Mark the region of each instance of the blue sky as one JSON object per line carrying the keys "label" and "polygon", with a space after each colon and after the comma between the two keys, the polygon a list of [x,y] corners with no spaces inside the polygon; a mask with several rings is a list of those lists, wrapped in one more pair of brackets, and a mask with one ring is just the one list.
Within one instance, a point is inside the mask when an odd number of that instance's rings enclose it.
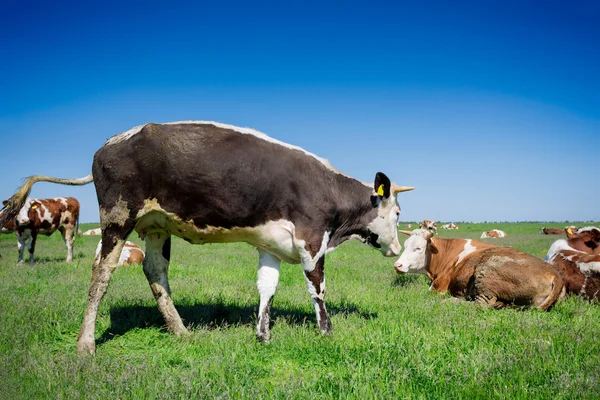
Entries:
{"label": "blue sky", "polygon": [[[0,159],[0,198],[8,198],[27,175],[41,174],[62,177],[82,177],[90,172],[93,155],[108,137],[143,123],[198,119],[251,127],[329,159],[335,167],[361,180],[371,181],[377,171],[382,171],[399,184],[415,186],[417,190],[401,195],[402,220],[434,219],[443,221],[600,220],[598,179],[600,138],[600,2],[537,2],[521,1],[433,2],[220,2],[216,4],[173,2],[105,2],[94,4],[59,2],[8,2],[0,14],[0,133],[3,155]],[[99,221],[94,186],[74,187],[38,183],[31,194],[35,197],[76,196],[82,204],[81,222]]]}

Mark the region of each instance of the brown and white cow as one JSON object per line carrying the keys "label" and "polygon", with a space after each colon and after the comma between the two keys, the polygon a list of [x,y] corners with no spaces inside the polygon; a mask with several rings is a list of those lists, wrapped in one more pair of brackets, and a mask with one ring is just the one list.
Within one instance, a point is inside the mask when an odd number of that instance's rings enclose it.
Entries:
{"label": "brown and white cow", "polygon": [[81,233],[82,236],[94,236],[101,235],[101,228],[94,228]]}
{"label": "brown and white cow", "polygon": [[94,182],[99,203],[103,243],[100,256],[94,261],[87,305],[77,344],[79,353],[95,353],[94,331],[98,308],[127,237],[134,229],[146,241],[146,253],[143,268],[168,329],[176,335],[189,333],[173,304],[167,273],[170,259],[171,235],[176,235],[191,243],[246,242],[258,248],[259,256],[257,285],[260,297],[256,337],[263,342],[269,340],[270,308],[278,283],[281,262],[301,264],[316,313],[318,326],[323,334],[330,332],[331,324],[325,305],[325,284],[324,267],[325,255],[348,239],[357,239],[376,248],[385,256],[399,255],[401,248],[397,236],[397,222],[400,212],[395,194],[414,188],[394,186],[384,173],[376,173],[373,186],[367,185],[337,171],[326,161],[298,147],[281,142],[255,130],[206,121],[188,121],[165,124],[148,123],[112,137],[95,154],[91,174],[83,178],[70,180],[43,176],[30,177],[11,199],[11,205],[21,204],[35,182],[42,181],[78,185]]}
{"label": "brown and white cow", "polygon": [[506,233],[503,231],[497,229],[493,229],[493,230],[485,232],[483,232],[480,238],[503,238],[507,237]]}
{"label": "brown and white cow", "polygon": [[406,241],[404,251],[394,266],[398,273],[425,273],[432,281],[432,288],[442,293],[447,292],[456,297],[462,297],[490,307],[497,308],[508,306],[530,306],[545,310],[552,306],[564,291],[562,278],[554,268],[536,257],[509,247],[498,247],[467,239],[449,239],[433,238],[433,233],[422,229],[413,231]]}
{"label": "brown and white cow", "polygon": [[448,223],[450,224],[445,224],[440,227],[440,229],[451,230],[457,230],[459,229],[457,225],[453,223]]}
{"label": "brown and white cow", "polygon": [[429,230],[435,233],[436,231],[437,233],[437,223],[434,221],[427,220],[423,220],[420,224],[420,228]]}
{"label": "brown and white cow", "polygon": [[78,223],[80,208],[79,203],[76,198],[68,197],[62,197],[50,199],[26,199],[24,204],[20,209],[15,219],[15,228],[18,244],[18,262],[22,264],[25,247],[27,247],[29,254],[29,262],[33,262],[36,242],[38,234],[49,236],[58,230],[62,236],[67,248],[67,253],[66,262],[71,262],[73,255],[74,234]]}
{"label": "brown and white cow", "polygon": [[564,233],[564,230],[557,228],[549,228],[543,227],[540,232],[541,234],[550,235],[559,235]]}
{"label": "brown and white cow", "polygon": [[[124,245],[118,260],[117,265],[120,266],[124,266],[136,264],[140,265],[143,263],[145,255],[143,251],[140,246],[130,241],[126,241]],[[100,240],[97,246],[95,254],[97,258],[101,252],[102,244],[102,240]]]}
{"label": "brown and white cow", "polygon": [[[16,228],[15,218],[11,218],[5,222],[0,226],[0,233],[11,233],[15,232]],[[4,207],[6,205],[6,201],[4,201],[3,203]],[[5,210],[1,211],[3,213],[4,211]]]}
{"label": "brown and white cow", "polygon": [[600,229],[593,227],[585,227],[575,231],[571,228],[566,228],[567,239],[559,239],[552,244],[546,256],[545,260],[554,266],[562,276],[565,283],[567,293],[577,295],[591,300],[600,301]]}

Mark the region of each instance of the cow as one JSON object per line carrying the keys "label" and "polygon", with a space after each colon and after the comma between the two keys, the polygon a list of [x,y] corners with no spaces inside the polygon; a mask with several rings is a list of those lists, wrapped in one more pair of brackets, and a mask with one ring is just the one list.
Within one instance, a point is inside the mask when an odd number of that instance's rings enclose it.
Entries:
{"label": "cow", "polygon": [[410,229],[411,227],[412,229],[412,224],[407,224],[406,227]]}
{"label": "cow", "polygon": [[427,220],[423,220],[420,224],[420,228],[429,230],[435,233],[436,231],[437,233],[437,223],[434,221]]}
{"label": "cow", "polygon": [[[80,208],[79,202],[74,197],[59,197],[61,198],[43,199],[31,199],[27,198],[14,219],[16,236],[18,243],[18,263],[23,263],[24,251],[26,246],[29,253],[29,262],[33,262],[36,242],[38,234],[49,236],[58,230],[62,236],[67,248],[67,253],[66,262],[71,262],[73,257],[74,234],[76,230],[78,223]],[[4,209],[3,216],[7,213],[7,209]]]}
{"label": "cow", "polygon": [[483,232],[480,238],[503,238],[507,237],[506,233],[502,231],[497,229],[493,229],[493,230],[485,232]]}
{"label": "cow", "polygon": [[405,250],[394,265],[397,272],[401,274],[410,272],[426,274],[432,281],[431,288],[442,293],[448,292],[453,296],[472,300],[479,304],[495,308],[510,306],[528,307],[532,306],[542,310],[548,310],[564,293],[564,285],[561,277],[554,268],[536,257],[509,247],[499,247],[467,239],[434,239],[432,232],[422,229],[411,232],[400,231],[410,235],[405,244]]}
{"label": "cow", "polygon": [[549,228],[543,227],[540,232],[541,234],[550,235],[559,235],[564,233],[564,230],[557,228]]}
{"label": "cow", "polygon": [[84,236],[94,236],[101,235],[101,228],[96,228],[85,231],[80,235]]}
{"label": "cow", "polygon": [[188,121],[163,124],[148,123],[109,138],[94,156],[91,175],[77,179],[65,179],[43,176],[30,176],[9,201],[11,206],[20,204],[35,182],[42,181],[81,186],[94,181],[99,204],[102,245],[100,256],[94,261],[86,311],[78,338],[77,349],[80,354],[95,354],[94,332],[98,308],[127,237],[134,229],[147,244],[143,269],[168,329],[177,336],[188,333],[173,303],[168,277],[172,234],[194,244],[229,242],[246,242],[256,247],[259,253],[257,288],[260,296],[256,334],[260,342],[270,341],[270,307],[278,284],[281,261],[302,265],[307,287],[315,308],[317,324],[322,334],[330,333],[331,325],[325,305],[325,255],[348,239],[356,239],[379,250],[385,256],[399,255],[401,248],[398,238],[397,225],[400,209],[395,195],[415,188],[393,185],[385,173],[377,172],[372,186],[338,172],[327,161],[303,149],[277,140],[255,130],[209,121]]}
{"label": "cow", "polygon": [[459,229],[458,226],[453,223],[448,223],[450,224],[445,224],[440,227],[440,229],[451,230],[457,230]]}
{"label": "cow", "polygon": [[[118,260],[117,266],[125,266],[135,264],[142,264],[144,259],[145,255],[143,251],[140,246],[130,241],[126,241],[124,245]],[[98,244],[96,250],[95,255],[97,258],[100,254],[102,246],[102,240],[100,240]]]}
{"label": "cow", "polygon": [[575,231],[568,226],[565,230],[568,239],[559,239],[552,244],[547,253],[545,260],[554,266],[562,276],[565,283],[567,293],[580,296],[592,301],[600,301],[600,229],[593,227],[587,227],[581,228]]}

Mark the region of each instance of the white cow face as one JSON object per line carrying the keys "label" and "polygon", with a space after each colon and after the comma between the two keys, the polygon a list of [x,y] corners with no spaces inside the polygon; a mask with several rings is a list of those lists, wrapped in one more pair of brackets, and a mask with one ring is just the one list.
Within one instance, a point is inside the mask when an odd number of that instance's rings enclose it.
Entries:
{"label": "white cow face", "polygon": [[416,273],[427,274],[426,269],[428,262],[428,255],[431,251],[430,246],[432,246],[431,241],[432,233],[425,229],[416,229],[404,243],[405,249],[401,256],[394,265],[395,268],[398,273]]}
{"label": "white cow face", "polygon": [[[400,213],[400,208],[395,196],[392,192],[391,182],[384,173],[378,172],[375,179],[374,187],[375,193],[371,196],[372,203],[377,209],[377,216],[367,226],[370,233],[369,235],[368,244],[380,250],[383,255],[388,257],[400,255],[401,246],[398,240],[397,224]],[[405,188],[405,190],[412,190],[412,188]]]}
{"label": "white cow face", "polygon": [[32,201],[31,199],[27,199],[24,205],[20,210],[16,218],[17,224],[22,225],[26,225],[30,220],[29,214],[31,206]]}

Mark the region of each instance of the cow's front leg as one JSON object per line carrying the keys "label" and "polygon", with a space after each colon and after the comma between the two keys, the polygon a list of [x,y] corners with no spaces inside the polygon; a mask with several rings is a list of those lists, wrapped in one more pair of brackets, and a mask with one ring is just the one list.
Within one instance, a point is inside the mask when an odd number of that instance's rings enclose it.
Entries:
{"label": "cow's front leg", "polygon": [[321,256],[313,266],[312,270],[310,265],[303,265],[306,280],[309,293],[312,298],[316,313],[317,321],[320,329],[323,334],[328,334],[331,329],[331,323],[326,309],[324,300],[325,292],[325,287],[324,264],[325,256]]}
{"label": "cow's front leg", "polygon": [[30,237],[24,233],[18,234],[20,233],[16,233],[17,240],[18,254],[18,262],[19,264],[23,263],[23,260],[24,250],[27,243],[27,239]]}
{"label": "cow's front leg", "polygon": [[34,254],[37,235],[34,230],[31,235],[31,239],[29,243],[28,242],[29,262],[32,263],[34,262]]}
{"label": "cow's front leg", "polygon": [[257,332],[256,334],[259,341],[266,344],[270,339],[270,308],[278,283],[279,278],[281,261],[276,257],[271,254],[259,249],[259,261],[257,286],[260,297],[260,301],[258,313]]}

